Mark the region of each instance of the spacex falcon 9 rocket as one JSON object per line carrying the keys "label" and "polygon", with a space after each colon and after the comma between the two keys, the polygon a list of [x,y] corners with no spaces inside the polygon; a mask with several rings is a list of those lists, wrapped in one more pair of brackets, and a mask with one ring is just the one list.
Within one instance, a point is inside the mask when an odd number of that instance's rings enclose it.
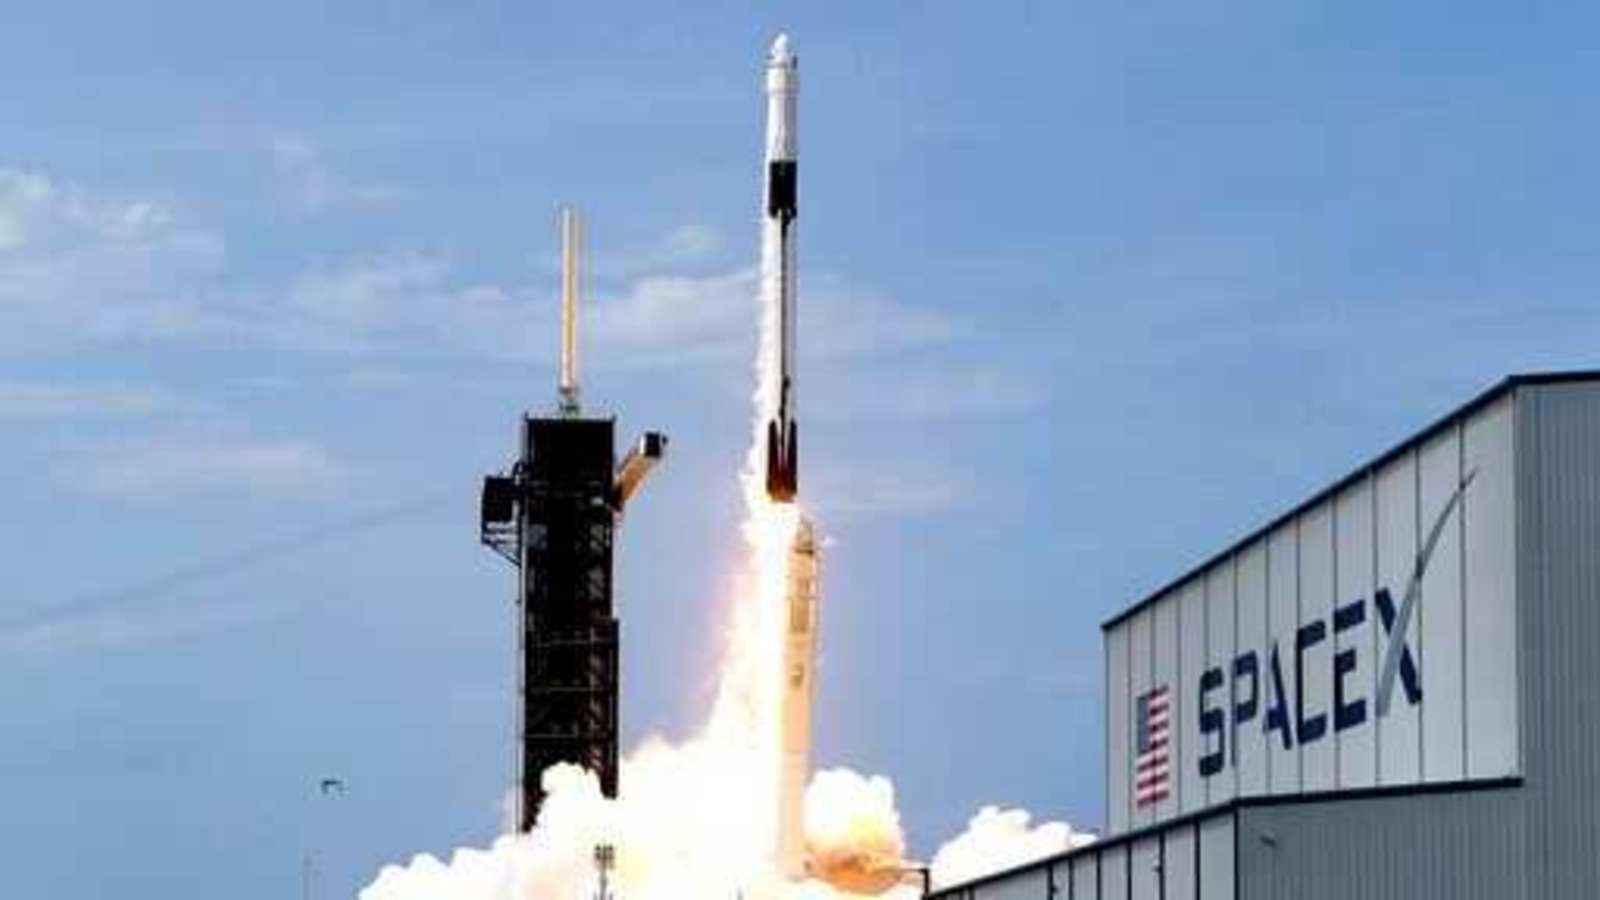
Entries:
{"label": "spacex falcon 9 rocket", "polygon": [[765,201],[763,223],[761,280],[766,302],[775,303],[778,319],[776,414],[768,421],[766,440],[766,492],[775,502],[792,503],[798,491],[798,437],[795,370],[796,326],[795,220],[797,216],[797,139],[798,61],[787,35],[780,34],[771,45],[765,69],[767,112],[765,152]]}
{"label": "spacex falcon 9 rocket", "polygon": [[[797,118],[798,62],[788,35],[780,35],[772,42],[765,65],[766,125],[761,280],[762,298],[769,324],[776,324],[776,357],[762,371],[776,382],[763,385],[762,396],[770,406],[761,411],[768,419],[765,431],[765,486],[768,499],[777,504],[795,504],[798,492],[798,429],[796,419],[796,286],[794,225],[797,213]],[[785,876],[800,879],[807,875],[803,798],[810,771],[811,727],[817,632],[818,567],[817,546],[811,521],[802,513],[798,518],[788,553],[781,720],[778,820],[776,862]]]}

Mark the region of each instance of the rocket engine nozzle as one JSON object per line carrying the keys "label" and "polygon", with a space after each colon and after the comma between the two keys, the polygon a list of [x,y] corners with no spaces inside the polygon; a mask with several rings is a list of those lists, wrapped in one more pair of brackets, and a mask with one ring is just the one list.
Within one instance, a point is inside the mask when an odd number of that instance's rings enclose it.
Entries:
{"label": "rocket engine nozzle", "polygon": [[766,489],[768,497],[776,503],[793,503],[798,493],[798,454],[797,445],[798,425],[781,417],[768,422],[766,445]]}

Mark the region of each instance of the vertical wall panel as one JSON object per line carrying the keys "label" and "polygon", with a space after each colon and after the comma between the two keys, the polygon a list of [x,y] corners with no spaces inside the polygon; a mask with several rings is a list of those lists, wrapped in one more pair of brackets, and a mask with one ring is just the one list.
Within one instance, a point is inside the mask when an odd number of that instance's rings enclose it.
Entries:
{"label": "vertical wall panel", "polygon": [[1198,849],[1195,826],[1185,825],[1168,831],[1164,837],[1163,856],[1163,900],[1198,900],[1196,861]]}
{"label": "vertical wall panel", "polygon": [[1236,900],[1235,847],[1235,824],[1233,815],[1223,815],[1203,821],[1198,828],[1200,851],[1199,900]]}
{"label": "vertical wall panel", "polygon": [[1555,900],[1576,900],[1594,896],[1591,890],[1550,894],[1531,893],[1524,889],[1526,848],[1514,790],[1481,790],[1274,804],[1239,811],[1238,874],[1241,900]]}
{"label": "vertical wall panel", "polygon": [[1205,785],[1198,773],[1198,759],[1202,744],[1198,720],[1198,707],[1194,693],[1205,663],[1206,599],[1202,582],[1197,579],[1177,595],[1180,608],[1180,638],[1181,672],[1175,692],[1177,733],[1180,737],[1175,773],[1180,789],[1183,812],[1195,811],[1206,803]]}
{"label": "vertical wall panel", "polygon": [[1091,852],[1074,857],[1070,865],[1070,900],[1099,900],[1099,854]]}
{"label": "vertical wall panel", "polygon": [[1021,871],[998,880],[983,883],[974,889],[974,900],[1049,900],[1048,866],[1042,866]]}
{"label": "vertical wall panel", "polygon": [[1519,592],[1525,591],[1523,669],[1528,680],[1526,750],[1528,841],[1544,869],[1523,896],[1543,898],[1593,898],[1600,881],[1600,665],[1600,517],[1600,384],[1546,386],[1527,391],[1517,406]]}
{"label": "vertical wall panel", "polygon": [[[1377,539],[1375,547],[1378,585],[1390,595],[1396,608],[1401,604],[1413,567],[1417,544],[1417,473],[1414,454],[1406,453],[1382,469],[1377,479]],[[1403,694],[1398,693],[1387,717],[1376,720],[1379,757],[1379,784],[1397,784],[1413,782],[1420,778],[1421,727],[1419,710],[1404,701]],[[1372,631],[1375,637],[1373,658],[1379,667],[1392,639],[1379,623]],[[1406,633],[1407,643],[1415,650],[1420,647],[1418,622],[1414,616]]]}
{"label": "vertical wall panel", "polygon": [[1151,686],[1166,686],[1169,690],[1173,716],[1170,720],[1169,735],[1172,744],[1169,758],[1170,776],[1168,796],[1153,807],[1156,820],[1165,819],[1177,813],[1179,808],[1177,789],[1179,774],[1176,769],[1185,747],[1192,739],[1181,730],[1175,713],[1184,696],[1178,684],[1178,651],[1179,602],[1177,597],[1168,597],[1154,607],[1154,664]]}
{"label": "vertical wall panel", "polygon": [[[1285,636],[1292,636],[1298,625],[1298,551],[1295,523],[1291,522],[1270,533],[1268,545],[1268,572],[1269,578],[1268,619],[1270,642],[1261,649],[1260,665],[1263,685],[1261,721],[1263,726],[1262,736],[1268,748],[1269,777],[1272,793],[1296,792],[1300,787],[1300,760],[1297,748],[1292,744],[1286,749],[1277,733],[1265,731],[1267,711],[1275,701],[1276,691],[1272,674],[1272,641],[1281,642]],[[1285,658],[1280,650],[1279,669],[1285,694],[1284,700],[1293,714],[1291,698],[1295,695],[1293,653]]]}
{"label": "vertical wall panel", "polygon": [[1131,704],[1129,681],[1130,650],[1129,643],[1131,629],[1126,623],[1107,632],[1103,639],[1105,664],[1106,706],[1106,820],[1109,832],[1115,834],[1127,830],[1129,823],[1131,758],[1130,742],[1132,727],[1129,719]]}
{"label": "vertical wall panel", "polygon": [[[1255,652],[1258,660],[1269,645],[1267,629],[1267,550],[1265,541],[1256,541],[1242,552],[1237,563],[1237,587],[1238,653]],[[1248,677],[1235,681],[1230,679],[1233,703],[1248,702],[1254,692],[1256,710],[1252,719],[1236,724],[1232,731],[1233,763],[1237,770],[1238,788],[1242,795],[1251,796],[1265,793],[1267,788],[1266,746],[1262,733],[1263,706],[1261,700],[1265,686],[1258,671],[1253,684]]]}
{"label": "vertical wall panel", "polygon": [[1072,900],[1072,876],[1070,858],[1062,859],[1051,864],[1050,876],[1054,891],[1051,900]]}
{"label": "vertical wall panel", "polygon": [[[1461,591],[1461,534],[1456,509],[1449,513],[1426,568],[1416,612],[1422,625],[1421,658],[1423,693],[1423,779],[1430,781],[1460,780],[1465,774],[1464,717],[1465,711],[1462,596]],[[1421,452],[1421,472],[1419,533],[1424,544],[1460,484],[1460,432],[1452,427],[1425,444]]]}
{"label": "vertical wall panel", "polygon": [[[1321,629],[1321,638],[1308,646],[1300,658],[1294,679],[1298,685],[1300,703],[1307,733],[1295,735],[1300,747],[1302,771],[1301,786],[1304,791],[1327,791],[1335,788],[1335,743],[1332,728],[1332,636],[1329,624],[1333,607],[1334,567],[1333,505],[1325,501],[1301,516],[1299,547],[1300,569],[1299,621],[1302,629]],[[1286,668],[1295,667],[1296,631],[1282,630],[1281,650]],[[1310,731],[1320,722],[1319,734]]]}
{"label": "vertical wall panel", "polygon": [[1469,421],[1464,431],[1464,468],[1474,476],[1464,496],[1461,520],[1466,573],[1464,593],[1468,743],[1467,748],[1467,776],[1472,778],[1505,776],[1519,771],[1517,680],[1517,603],[1515,575],[1515,514],[1512,398],[1505,397]]}
{"label": "vertical wall panel", "polygon": [[[1221,671],[1226,686],[1229,666],[1234,650],[1235,560],[1231,557],[1215,565],[1205,576],[1206,624],[1205,644],[1206,654],[1202,670],[1214,668]],[[1209,779],[1204,779],[1208,805],[1223,802],[1235,796],[1235,768],[1227,763],[1232,748],[1228,745],[1228,729],[1224,728],[1220,737],[1213,739],[1222,742],[1224,769]],[[1213,693],[1215,708],[1228,712],[1229,691],[1224,687]],[[1199,698],[1197,680],[1188,684],[1191,695],[1189,704],[1198,710]],[[1197,758],[1215,748],[1206,744]],[[1201,742],[1198,725],[1192,733]],[[1198,763],[1194,774],[1198,778]]]}
{"label": "vertical wall panel", "polygon": [[1131,849],[1130,870],[1130,900],[1161,900],[1161,839],[1158,834],[1135,841]]}
{"label": "vertical wall panel", "polygon": [[1128,866],[1129,860],[1126,844],[1105,849],[1100,855],[1100,875],[1101,893],[1100,900],[1129,900]]}
{"label": "vertical wall panel", "polygon": [[1372,479],[1364,478],[1339,495],[1336,511],[1336,608],[1359,610],[1363,621],[1353,625],[1354,613],[1347,612],[1344,631],[1338,628],[1337,616],[1329,621],[1335,654],[1353,653],[1354,669],[1341,677],[1337,670],[1331,674],[1336,692],[1342,682],[1349,721],[1354,721],[1360,707],[1364,722],[1339,732],[1335,723],[1338,754],[1338,785],[1343,788],[1364,788],[1376,784],[1376,747],[1370,698],[1375,678],[1372,631],[1377,625],[1371,603],[1374,586],[1373,519]]}
{"label": "vertical wall panel", "polygon": [[1126,709],[1129,725],[1129,763],[1125,770],[1117,775],[1128,785],[1130,801],[1129,806],[1129,820],[1131,827],[1141,827],[1152,823],[1154,819],[1151,806],[1140,807],[1133,796],[1134,769],[1138,752],[1134,735],[1134,718],[1137,699],[1151,688],[1154,669],[1153,650],[1155,607],[1150,607],[1137,614],[1130,622],[1129,673],[1129,697]]}

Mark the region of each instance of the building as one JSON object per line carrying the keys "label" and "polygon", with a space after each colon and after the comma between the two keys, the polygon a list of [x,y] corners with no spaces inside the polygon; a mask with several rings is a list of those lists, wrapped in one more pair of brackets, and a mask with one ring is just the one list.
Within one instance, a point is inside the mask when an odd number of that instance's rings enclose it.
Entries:
{"label": "building", "polygon": [[1090,847],[938,892],[946,900],[1222,900],[1595,898],[1600,895],[1600,371],[1511,377],[1227,548],[1103,625],[1106,702],[1106,834]]}

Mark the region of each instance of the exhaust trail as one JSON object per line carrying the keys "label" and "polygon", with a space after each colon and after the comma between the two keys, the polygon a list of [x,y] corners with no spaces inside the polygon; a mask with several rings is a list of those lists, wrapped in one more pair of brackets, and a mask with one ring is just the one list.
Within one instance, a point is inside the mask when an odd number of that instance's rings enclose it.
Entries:
{"label": "exhaust trail", "polygon": [[56,633],[109,616],[137,615],[142,606],[171,597],[210,582],[269,567],[288,558],[338,544],[354,536],[414,518],[423,513],[442,507],[458,493],[454,490],[431,493],[360,512],[354,515],[289,533],[116,588],[91,592],[60,603],[38,606],[0,619],[0,645],[23,641],[47,632]]}

